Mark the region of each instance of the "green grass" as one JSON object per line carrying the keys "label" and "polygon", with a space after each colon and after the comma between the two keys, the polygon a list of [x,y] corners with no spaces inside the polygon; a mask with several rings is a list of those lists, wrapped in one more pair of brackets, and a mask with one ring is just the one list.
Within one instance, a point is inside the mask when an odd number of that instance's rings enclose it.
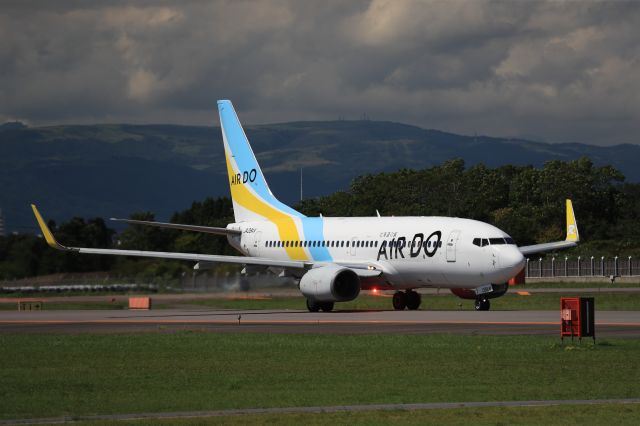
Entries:
{"label": "green grass", "polygon": [[561,346],[556,338],[536,336],[385,335],[286,335],[181,332],[172,334],[0,335],[2,367],[0,373],[0,417],[17,418],[70,415],[224,409],[230,408],[454,401],[627,398],[640,397],[640,339],[623,339],[578,346]]}
{"label": "green grass", "polygon": [[[640,310],[640,293],[613,293],[604,291],[599,292],[595,288],[593,292],[577,294],[569,291],[565,293],[534,293],[529,296],[522,296],[515,293],[517,291],[527,291],[527,288],[521,287],[511,290],[505,296],[491,300],[491,310],[554,310],[558,309],[560,297],[583,296],[594,296],[597,310]],[[269,309],[306,310],[305,299],[301,295],[291,297],[253,298],[221,298],[182,300],[175,302],[162,302],[153,304],[154,309],[169,309],[175,306],[183,306],[188,305],[219,309],[231,309],[250,310]],[[422,310],[474,310],[474,301],[461,299],[452,295],[447,290],[438,295],[423,295]],[[104,302],[47,302],[47,297],[42,297],[44,310],[93,309],[126,309],[127,302],[111,302],[106,297]],[[336,303],[335,310],[386,310],[391,309],[391,297],[363,295],[352,302]],[[0,303],[0,310],[17,310],[17,301]]]}
{"label": "green grass", "polygon": [[[613,422],[617,425],[637,425],[640,414],[640,404],[607,404],[605,405],[578,405],[535,407],[510,407],[506,408],[496,407],[424,410],[409,411],[403,410],[327,413],[245,415],[203,418],[132,421],[117,422],[121,425],[139,426],[148,424],[189,426],[194,425],[255,425],[274,424],[297,425],[305,424],[314,425],[333,425],[338,424],[361,425],[387,425],[392,424],[415,425],[455,425],[466,426],[470,424],[479,425],[562,425],[609,424]],[[110,425],[114,422],[96,421],[73,423],[79,426],[93,426]]]}
{"label": "green grass", "polygon": [[[534,293],[529,296],[517,295],[512,288],[512,292],[491,301],[491,310],[555,310],[559,308],[559,300],[561,296],[567,297],[576,296],[595,296],[596,310],[640,310],[640,293],[615,293],[599,292],[577,294],[572,292],[560,293]],[[278,297],[259,299],[229,298],[220,298],[185,300],[181,300],[177,302],[162,302],[153,304],[154,309],[169,309],[177,305],[182,306],[188,305],[219,309],[257,310],[261,309],[288,310],[306,310],[305,299],[301,296],[294,297]],[[421,310],[474,310],[474,301],[461,299],[445,292],[439,295],[423,295]],[[392,310],[390,297],[362,295],[353,301],[335,304],[335,310]],[[46,298],[39,298],[44,301],[43,310],[90,309],[126,309],[128,302],[112,302],[108,300],[101,302],[47,302]],[[17,302],[0,303],[0,310],[17,310]],[[517,291],[527,291],[524,287]]]}
{"label": "green grass", "polygon": [[[559,310],[559,301],[561,296],[591,296],[595,297],[595,305],[597,310],[640,310],[640,293],[587,293],[577,294],[570,292],[553,294],[535,293],[530,296],[519,296],[515,292],[496,299],[491,299],[491,310]],[[220,309],[281,309],[306,310],[305,299],[301,297],[280,297],[268,299],[203,299],[180,302],[184,304],[191,304]],[[447,293],[439,295],[423,295],[421,310],[474,310],[474,301],[462,299]],[[391,298],[377,296],[361,295],[354,301],[335,304],[335,310],[342,310],[392,309]],[[524,288],[517,291],[527,291]]]}

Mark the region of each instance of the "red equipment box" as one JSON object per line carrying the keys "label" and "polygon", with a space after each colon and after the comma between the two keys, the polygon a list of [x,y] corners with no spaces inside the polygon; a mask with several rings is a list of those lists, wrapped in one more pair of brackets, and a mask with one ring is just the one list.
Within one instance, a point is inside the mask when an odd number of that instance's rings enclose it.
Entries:
{"label": "red equipment box", "polygon": [[595,340],[594,302],[594,297],[582,297],[566,298],[562,297],[560,301],[561,325],[561,340],[566,336],[577,337],[581,340],[584,337],[591,337]]}

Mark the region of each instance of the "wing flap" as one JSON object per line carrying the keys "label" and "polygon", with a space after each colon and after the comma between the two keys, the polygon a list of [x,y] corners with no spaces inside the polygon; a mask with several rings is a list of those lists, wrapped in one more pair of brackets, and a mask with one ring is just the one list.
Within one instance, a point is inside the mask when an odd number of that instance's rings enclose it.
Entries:
{"label": "wing flap", "polygon": [[263,258],[240,256],[211,255],[205,254],[170,252],[143,251],[131,250],[105,249],[83,248],[70,248],[80,253],[91,254],[114,255],[154,258],[194,261],[212,263],[224,263],[268,266],[305,269],[311,266],[309,262],[290,260],[282,260]]}

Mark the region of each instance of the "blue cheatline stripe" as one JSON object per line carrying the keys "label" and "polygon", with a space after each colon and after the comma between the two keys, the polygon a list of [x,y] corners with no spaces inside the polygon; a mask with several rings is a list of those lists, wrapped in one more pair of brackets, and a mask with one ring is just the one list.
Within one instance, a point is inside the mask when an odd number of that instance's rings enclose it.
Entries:
{"label": "blue cheatline stripe", "polygon": [[[304,239],[308,241],[324,241],[323,226],[323,218],[309,218],[307,217],[302,219]],[[333,260],[327,248],[325,247],[306,247],[311,256],[311,259],[317,261],[331,261]]]}
{"label": "blue cheatline stripe", "polygon": [[272,206],[288,214],[298,217],[305,217],[304,215],[279,201],[271,194],[263,174],[252,151],[243,129],[230,100],[219,100],[218,105],[221,123],[232,155],[239,169],[238,173],[248,172],[255,168],[257,174],[256,179],[252,182],[248,184],[263,200]]}

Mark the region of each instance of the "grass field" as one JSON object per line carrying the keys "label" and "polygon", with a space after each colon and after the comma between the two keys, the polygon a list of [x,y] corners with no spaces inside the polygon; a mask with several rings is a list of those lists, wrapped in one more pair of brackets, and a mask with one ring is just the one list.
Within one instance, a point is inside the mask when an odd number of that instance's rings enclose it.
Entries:
{"label": "grass field", "polygon": [[[598,292],[577,294],[570,292],[565,293],[534,293],[529,296],[522,296],[515,293],[508,293],[503,297],[491,300],[491,310],[555,310],[559,308],[559,300],[561,296],[595,296],[595,305],[597,310],[640,310],[640,293],[616,293]],[[166,302],[154,303],[154,309],[165,309],[184,305],[200,306],[219,309],[277,309],[306,310],[305,300],[303,296],[287,297],[233,298],[219,298],[184,300],[177,302]],[[446,292],[439,295],[423,295],[422,310],[474,310],[474,301],[461,299]],[[392,309],[390,293],[383,296],[372,296],[365,294],[361,295],[355,301],[335,304],[335,310],[347,310]],[[47,302],[46,298],[41,298],[44,302],[42,309],[49,310],[74,309],[126,309],[126,302],[113,302],[106,296],[104,302]],[[0,303],[0,310],[17,310],[17,302]]]}
{"label": "grass field", "polygon": [[[180,332],[171,334],[0,335],[2,367],[0,371],[0,417],[5,418],[220,409],[231,408],[391,403],[513,400],[627,398],[640,397],[640,339],[603,340],[596,345],[561,346],[556,338],[534,336],[383,335],[286,335]],[[382,414],[374,413],[371,418],[381,418]]]}
{"label": "grass field", "polygon": [[[305,424],[312,425],[333,425],[338,424],[361,425],[387,425],[391,424],[414,425],[456,425],[465,426],[471,424],[480,426],[511,425],[560,425],[611,424],[612,420],[617,425],[637,425],[640,414],[640,404],[610,404],[591,406],[560,406],[504,408],[490,407],[478,409],[474,408],[406,411],[402,410],[390,411],[375,411],[351,413],[282,414],[229,416],[206,418],[134,421],[118,422],[119,425],[139,426],[144,424],[189,426],[196,425],[254,425],[274,424],[297,425]],[[92,426],[111,425],[113,422],[94,421],[74,423],[79,426]]]}

